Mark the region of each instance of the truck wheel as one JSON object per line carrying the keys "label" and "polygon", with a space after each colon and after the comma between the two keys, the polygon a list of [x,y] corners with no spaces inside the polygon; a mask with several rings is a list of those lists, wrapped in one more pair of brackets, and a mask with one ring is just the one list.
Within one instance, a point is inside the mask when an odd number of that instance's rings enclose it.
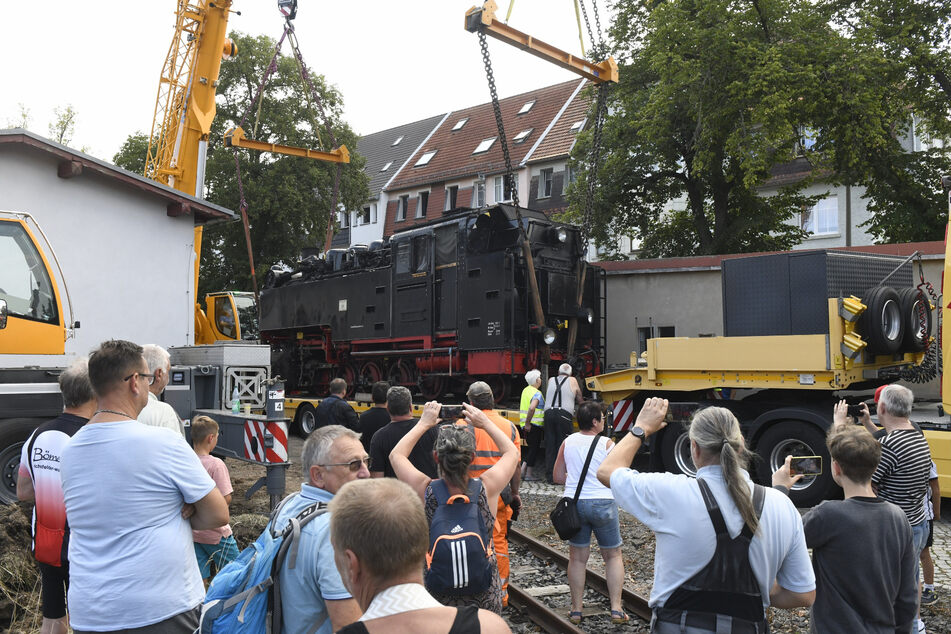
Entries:
{"label": "truck wheel", "polygon": [[0,423],[0,503],[9,504],[17,502],[16,489],[17,476],[19,467],[22,448],[25,441],[37,426],[36,420],[9,420]]}
{"label": "truck wheel", "polygon": [[901,310],[898,292],[892,287],[875,287],[867,292],[863,298],[863,302],[867,307],[865,312],[860,316],[861,333],[868,343],[868,351],[875,354],[892,354],[898,351],[902,343],[905,326],[905,313]]}
{"label": "truck wheel", "polygon": [[661,442],[661,453],[664,467],[668,472],[687,475],[692,477],[696,476],[696,468],[691,457],[688,430],[680,422],[672,422],[665,428]]}
{"label": "truck wheel", "polygon": [[830,496],[837,487],[831,476],[831,462],[822,431],[809,423],[790,421],[774,425],[765,431],[757,444],[756,451],[760,458],[758,465],[759,480],[767,486],[771,483],[772,473],[782,466],[786,456],[822,456],[822,474],[815,476],[806,476],[794,485],[790,493],[790,498],[797,507],[808,507],[816,504]]}
{"label": "truck wheel", "polygon": [[[915,288],[903,288],[898,291],[901,315],[905,321],[904,334],[901,350],[906,351],[919,352],[924,350],[930,338],[932,330],[932,321],[931,308],[923,293]],[[920,307],[924,309],[924,321],[922,321],[919,311]]]}
{"label": "truck wheel", "polygon": [[306,439],[317,427],[316,416],[316,409],[311,403],[301,403],[297,408],[294,422],[295,430],[299,436]]}

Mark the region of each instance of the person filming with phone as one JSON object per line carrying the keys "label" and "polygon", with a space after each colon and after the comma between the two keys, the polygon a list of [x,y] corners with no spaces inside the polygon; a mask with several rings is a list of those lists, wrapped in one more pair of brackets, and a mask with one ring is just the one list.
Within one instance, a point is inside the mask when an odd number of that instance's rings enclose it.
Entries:
{"label": "person filming with phone", "polygon": [[[865,430],[849,425],[839,416],[827,437],[827,446],[832,459],[830,467],[833,480],[843,489],[845,500],[827,500],[807,512],[803,518],[807,546],[813,550],[813,565],[817,580],[816,600],[811,609],[811,632],[862,632],[877,633],[910,632],[916,611],[917,595],[915,572],[916,553],[912,543],[912,532],[905,515],[899,507],[876,496],[872,488],[872,477],[878,467],[882,451],[881,445]],[[773,477],[773,486],[787,491],[803,474],[789,475],[791,455]],[[843,409],[844,402],[836,406],[836,415]]]}

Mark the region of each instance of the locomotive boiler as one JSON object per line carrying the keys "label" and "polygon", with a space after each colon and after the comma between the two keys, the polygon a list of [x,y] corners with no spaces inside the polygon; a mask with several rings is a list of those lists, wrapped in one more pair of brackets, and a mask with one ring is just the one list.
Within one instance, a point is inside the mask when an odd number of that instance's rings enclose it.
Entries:
{"label": "locomotive boiler", "polygon": [[[528,276],[514,208],[505,204],[484,209],[456,212],[393,234],[389,241],[329,251],[323,259],[311,254],[292,270],[277,266],[268,274],[260,298],[260,337],[272,347],[272,371],[285,379],[288,395],[325,396],[330,380],[342,376],[352,391],[367,391],[375,380],[406,386],[426,399],[439,398],[450,392],[461,396],[473,380],[487,381],[500,402],[524,385],[523,374],[546,363],[542,347],[549,342],[548,367],[550,373],[566,360],[575,367],[578,378],[599,372],[603,356],[604,270],[587,264],[582,299],[578,304],[578,262],[585,255],[578,227],[554,222],[540,212],[521,210],[526,235],[531,247],[545,324],[534,323]],[[567,349],[569,320],[573,318],[578,320],[576,344],[570,356]]]}

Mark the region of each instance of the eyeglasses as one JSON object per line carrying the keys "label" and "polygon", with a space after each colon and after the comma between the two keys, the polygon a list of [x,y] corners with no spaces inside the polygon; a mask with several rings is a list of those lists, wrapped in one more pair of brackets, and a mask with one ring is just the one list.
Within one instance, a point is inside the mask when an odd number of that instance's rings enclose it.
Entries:
{"label": "eyeglasses", "polygon": [[154,382],[155,378],[155,374],[150,374],[144,373],[136,372],[122,379],[123,381],[127,381],[131,379],[136,376],[139,376],[146,379],[147,384],[151,386]]}
{"label": "eyeglasses", "polygon": [[370,457],[369,456],[362,458],[353,460],[348,462],[324,464],[318,466],[326,467],[345,466],[349,466],[349,471],[354,473],[359,471],[362,465],[366,465],[368,469],[370,465]]}

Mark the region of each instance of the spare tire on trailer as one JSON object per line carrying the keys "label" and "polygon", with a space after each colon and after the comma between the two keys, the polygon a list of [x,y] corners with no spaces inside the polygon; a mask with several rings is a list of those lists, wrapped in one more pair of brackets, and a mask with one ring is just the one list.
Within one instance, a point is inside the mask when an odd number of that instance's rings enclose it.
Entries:
{"label": "spare tire on trailer", "polygon": [[[903,288],[898,290],[900,310],[903,320],[905,320],[904,333],[901,350],[908,352],[920,352],[926,348],[932,332],[932,316],[930,303],[922,291],[916,288]],[[921,319],[920,309],[923,309],[924,320]]]}
{"label": "spare tire on trailer", "polygon": [[898,293],[893,287],[875,287],[866,292],[862,300],[867,308],[860,318],[859,331],[866,341],[868,352],[875,354],[893,354],[901,348],[905,330],[905,319],[901,307]]}

